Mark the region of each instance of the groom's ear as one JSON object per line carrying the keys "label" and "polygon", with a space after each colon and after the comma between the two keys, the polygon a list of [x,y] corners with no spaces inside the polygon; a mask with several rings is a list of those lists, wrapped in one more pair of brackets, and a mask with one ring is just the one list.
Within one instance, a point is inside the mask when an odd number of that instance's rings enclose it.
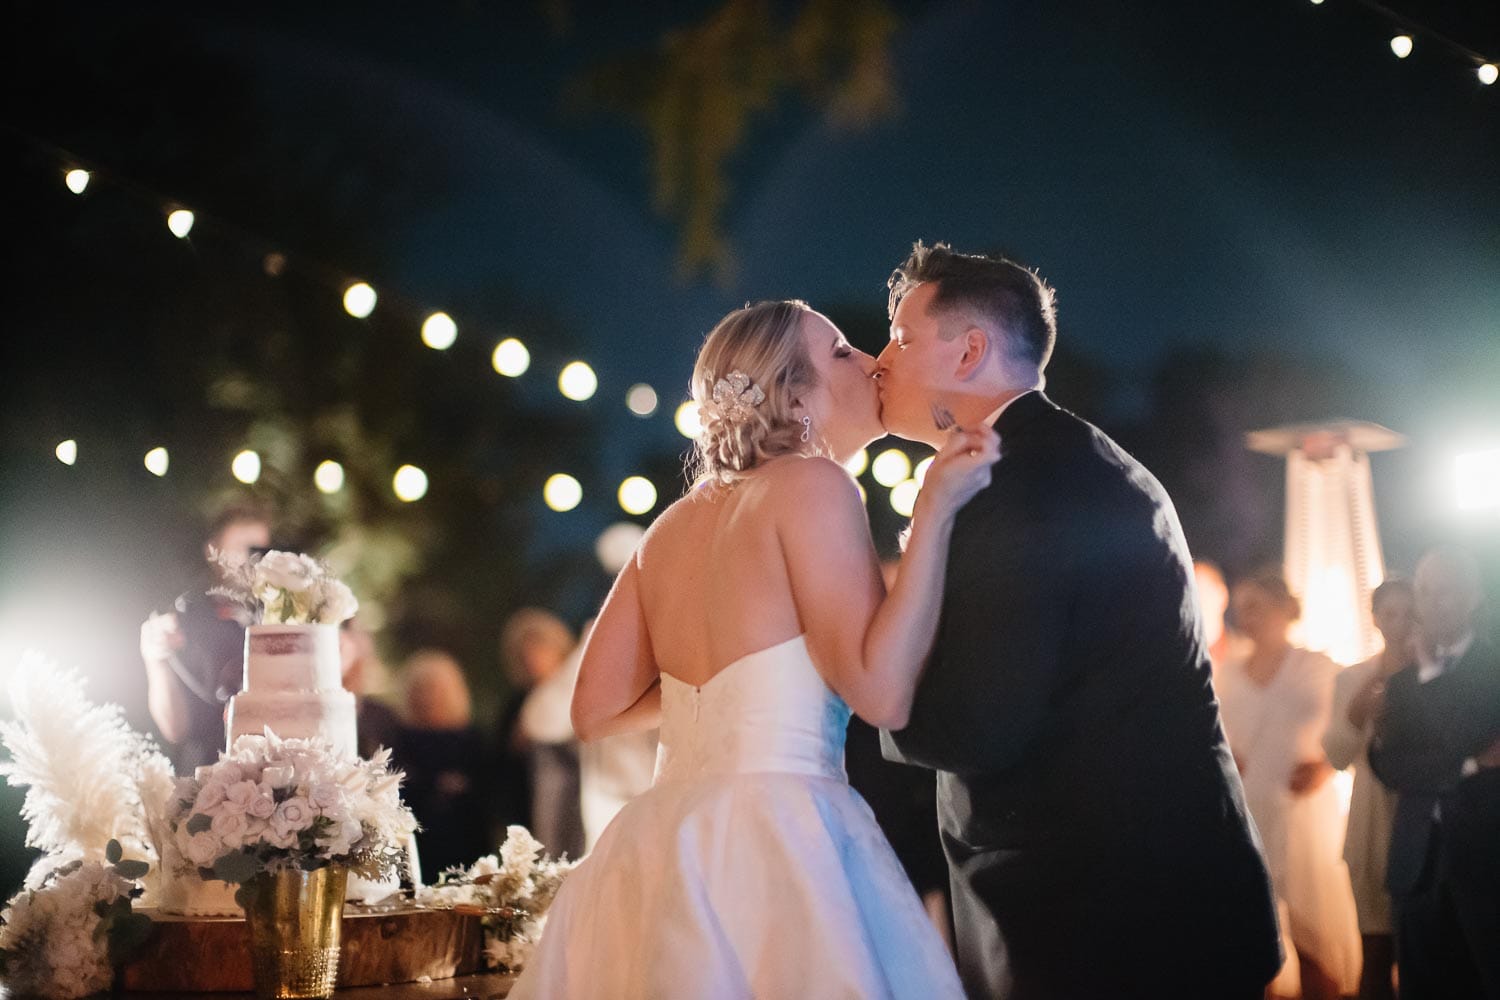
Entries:
{"label": "groom's ear", "polygon": [[990,352],[990,343],[987,334],[977,326],[970,326],[959,336],[964,348],[955,371],[955,377],[961,380],[966,380],[979,370]]}

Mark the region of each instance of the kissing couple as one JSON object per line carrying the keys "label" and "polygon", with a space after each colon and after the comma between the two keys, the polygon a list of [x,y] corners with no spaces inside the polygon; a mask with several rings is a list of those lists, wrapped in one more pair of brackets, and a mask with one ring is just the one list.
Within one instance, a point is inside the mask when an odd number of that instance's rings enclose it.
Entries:
{"label": "kissing couple", "polygon": [[[890,340],[877,358],[855,349],[829,319],[800,301],[761,302],[730,313],[706,336],[691,377],[701,419],[693,487],[658,517],[610,590],[584,652],[571,713],[581,740],[661,727],[654,787],[625,806],[556,897],[541,942],[510,997],[530,998],[1121,998],[1130,997],[1259,998],[1282,962],[1271,886],[1219,719],[1184,537],[1171,501],[1155,478],[1101,431],[1053,403],[1041,390],[1056,335],[1053,290],[1034,272],[1014,262],[919,243],[889,279]],[[851,711],[880,729],[887,758],[937,771],[937,814],[952,881],[957,968],[866,805],[847,783],[842,750]],[[841,464],[887,432],[934,448],[895,584],[886,592],[859,487]]]}

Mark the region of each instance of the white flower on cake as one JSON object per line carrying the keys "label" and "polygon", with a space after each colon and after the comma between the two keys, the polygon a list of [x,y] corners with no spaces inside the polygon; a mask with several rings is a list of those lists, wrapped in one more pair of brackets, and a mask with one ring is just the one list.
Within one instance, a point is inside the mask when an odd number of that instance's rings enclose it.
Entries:
{"label": "white flower on cake", "polygon": [[400,774],[389,770],[389,752],[383,750],[367,761],[335,751],[329,743],[313,740],[279,739],[268,730],[264,736],[241,736],[216,764],[198,770],[190,781],[179,782],[177,803],[169,821],[179,850],[200,877],[241,884],[261,872],[293,867],[309,871],[332,863],[347,864],[354,873],[373,879],[385,876],[402,864],[405,839],[417,828],[412,813],[399,801]]}
{"label": "white flower on cake", "polygon": [[273,550],[234,566],[218,553],[212,554],[222,570],[224,584],[209,592],[231,599],[243,606],[254,623],[305,624],[338,624],[352,617],[358,611],[358,602],[349,587],[337,579],[328,565],[307,555]]}

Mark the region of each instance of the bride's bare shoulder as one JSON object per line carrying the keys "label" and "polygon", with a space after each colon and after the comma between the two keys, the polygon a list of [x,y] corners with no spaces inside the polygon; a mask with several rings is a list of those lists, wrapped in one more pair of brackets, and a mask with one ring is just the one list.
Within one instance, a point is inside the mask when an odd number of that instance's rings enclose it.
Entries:
{"label": "bride's bare shoulder", "polygon": [[858,499],[858,488],[853,478],[845,468],[833,460],[819,456],[799,456],[782,456],[765,464],[763,474],[769,500],[777,506],[788,506],[806,512],[808,504],[816,504],[820,511],[851,497]]}

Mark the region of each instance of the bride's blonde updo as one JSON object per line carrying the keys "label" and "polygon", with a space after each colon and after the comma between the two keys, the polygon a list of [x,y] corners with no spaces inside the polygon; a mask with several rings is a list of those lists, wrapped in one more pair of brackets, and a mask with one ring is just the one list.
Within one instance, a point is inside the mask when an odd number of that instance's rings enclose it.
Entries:
{"label": "bride's blonde updo", "polygon": [[[793,412],[800,399],[819,381],[801,333],[801,322],[812,311],[804,301],[762,301],[729,313],[708,335],[695,363],[691,386],[693,400],[698,404],[701,427],[690,469],[695,486],[708,481],[730,484],[762,463],[783,454],[814,451],[814,444],[803,441],[804,426]],[[714,388],[721,380],[737,383],[731,400],[722,388],[716,401]],[[736,372],[748,378],[749,386],[732,377]]]}

